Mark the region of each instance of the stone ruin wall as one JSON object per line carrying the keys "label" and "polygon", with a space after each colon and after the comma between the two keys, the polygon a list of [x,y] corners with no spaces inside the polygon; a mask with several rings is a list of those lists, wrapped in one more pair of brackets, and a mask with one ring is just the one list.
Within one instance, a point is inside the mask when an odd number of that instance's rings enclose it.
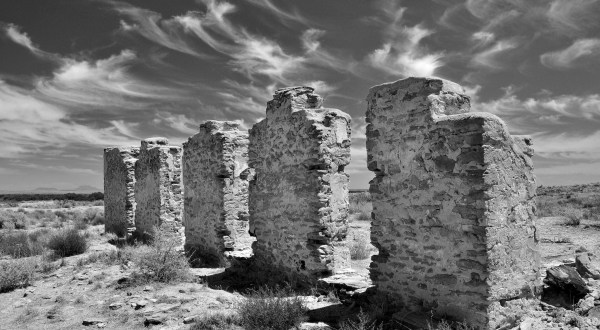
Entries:
{"label": "stone ruin wall", "polygon": [[135,197],[134,193],[135,181],[135,166],[139,152],[139,148],[135,147],[113,147],[104,149],[104,186],[105,232],[110,232],[124,238],[135,230]]}
{"label": "stone ruin wall", "polygon": [[483,328],[494,328],[499,320],[494,318],[501,302],[520,297],[532,297],[537,284],[540,259],[535,236],[535,180],[533,174],[531,141],[527,138],[511,137],[504,123],[496,116],[485,113],[470,113],[470,100],[459,85],[441,79],[411,78],[373,87],[367,98],[367,136],[368,168],[376,174],[370,186],[373,202],[372,243],[380,250],[379,255],[372,257],[371,277],[378,290],[409,310],[432,311],[472,322]]}
{"label": "stone ruin wall", "polygon": [[239,124],[235,122],[208,121],[200,125],[200,132],[187,140],[183,148],[183,161],[184,165],[183,178],[185,183],[184,194],[184,218],[186,242],[186,248],[209,260],[221,263],[226,256],[248,257],[252,254],[251,245],[254,239],[248,234],[248,178],[247,174],[248,150],[248,133],[239,130]]}
{"label": "stone ruin wall", "polygon": [[181,147],[175,146],[169,146],[167,138],[150,138],[142,141],[140,152],[135,171],[136,184],[135,191],[136,209],[135,213],[136,223],[136,232],[141,235],[153,234],[153,227],[161,227],[161,235],[171,234],[180,239],[183,246],[182,207],[183,209],[182,190]]}
{"label": "stone ruin wall", "polygon": [[249,162],[256,175],[250,186],[250,231],[258,239],[252,246],[256,259],[289,274],[296,274],[301,277],[314,278],[348,266],[349,253],[343,242],[347,234],[348,176],[343,169],[350,161],[350,116],[340,110],[322,108],[322,98],[307,87],[294,87],[277,90],[273,100],[268,102],[265,119],[254,125],[250,132]]}

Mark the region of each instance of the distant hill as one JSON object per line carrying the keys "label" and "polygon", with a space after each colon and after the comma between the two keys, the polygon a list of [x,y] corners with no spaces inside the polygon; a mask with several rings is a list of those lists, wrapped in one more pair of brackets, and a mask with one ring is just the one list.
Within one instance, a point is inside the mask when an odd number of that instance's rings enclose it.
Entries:
{"label": "distant hill", "polygon": [[82,185],[72,189],[61,189],[49,187],[40,187],[30,190],[0,190],[0,194],[57,194],[74,193],[87,194],[97,192],[103,192],[103,189],[99,188],[89,185]]}
{"label": "distant hill", "polygon": [[101,192],[104,190],[102,189],[88,185],[81,185],[83,186],[78,186],[78,187],[72,190],[68,190],[70,191],[77,192]]}

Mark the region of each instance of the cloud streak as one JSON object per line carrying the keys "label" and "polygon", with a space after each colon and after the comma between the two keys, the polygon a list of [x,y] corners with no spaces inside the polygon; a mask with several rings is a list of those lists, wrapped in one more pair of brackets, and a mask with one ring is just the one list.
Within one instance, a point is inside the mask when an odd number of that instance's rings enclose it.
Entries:
{"label": "cloud streak", "polygon": [[427,53],[426,49],[420,45],[421,41],[425,38],[431,35],[433,31],[426,28],[421,24],[410,27],[402,25],[402,18],[406,9],[397,5],[391,1],[385,1],[382,6],[382,10],[386,16],[388,21],[385,30],[386,39],[383,45],[368,55],[368,62],[374,67],[381,70],[395,75],[406,76],[432,76],[438,67],[442,66],[441,53]]}
{"label": "cloud streak", "polygon": [[579,39],[575,41],[568,47],[564,49],[556,51],[545,53],[540,56],[540,61],[545,66],[554,69],[568,69],[580,65],[588,60],[596,59],[600,53],[600,39],[593,38],[591,39]]}

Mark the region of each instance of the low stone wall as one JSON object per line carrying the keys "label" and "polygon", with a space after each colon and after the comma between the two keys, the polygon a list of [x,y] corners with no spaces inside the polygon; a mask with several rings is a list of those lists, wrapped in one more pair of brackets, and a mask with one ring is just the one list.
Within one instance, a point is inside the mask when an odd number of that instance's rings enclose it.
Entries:
{"label": "low stone wall", "polygon": [[250,184],[249,210],[250,214],[250,230],[257,238],[253,248],[256,259],[269,267],[274,267],[287,273],[309,278],[318,277],[348,266],[349,254],[344,244],[347,230],[348,186],[348,175],[343,171],[350,158],[350,116],[340,110],[322,108],[322,98],[307,87],[295,87],[277,90],[273,100],[268,102],[265,119],[254,125],[250,132],[249,163],[256,176]]}
{"label": "low stone wall", "polygon": [[184,210],[184,218],[186,242],[186,250],[194,252],[207,261],[222,263],[227,256],[244,257],[251,257],[251,245],[254,239],[248,234],[248,177],[244,171],[248,168],[248,133],[239,130],[239,124],[232,122],[208,121],[200,125],[200,132],[189,139],[183,147]]}
{"label": "low stone wall", "polygon": [[371,277],[379,292],[410,311],[436,312],[471,322],[479,328],[495,328],[495,315],[503,300],[533,296],[537,282],[540,259],[535,236],[535,181],[533,173],[531,139],[510,136],[504,123],[496,116],[486,113],[470,113],[470,101],[460,85],[444,80],[429,78],[410,78],[373,87],[367,98],[367,137],[368,167],[376,176],[371,182],[370,190],[373,200],[372,242],[381,252],[372,258]]}
{"label": "low stone wall", "polygon": [[136,223],[136,232],[141,235],[153,234],[153,228],[160,226],[163,231],[161,235],[173,235],[181,239],[181,246],[183,244],[182,207],[183,207],[182,192],[181,147],[175,146],[169,146],[167,138],[150,138],[142,141],[139,157],[136,165],[135,174],[136,181],[135,190],[136,209],[135,213]]}
{"label": "low stone wall", "polygon": [[105,232],[113,233],[121,237],[125,237],[135,230],[135,197],[134,193],[135,179],[135,166],[139,152],[139,148],[135,147],[113,147],[104,149],[104,200]]}

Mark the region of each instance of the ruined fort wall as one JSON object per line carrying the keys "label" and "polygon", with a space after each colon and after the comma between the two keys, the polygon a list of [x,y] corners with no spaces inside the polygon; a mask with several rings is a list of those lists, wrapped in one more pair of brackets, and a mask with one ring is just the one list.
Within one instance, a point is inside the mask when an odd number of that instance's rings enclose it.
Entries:
{"label": "ruined fort wall", "polygon": [[539,267],[539,257],[534,236],[533,198],[535,194],[535,182],[532,172],[530,140],[511,137],[502,121],[496,116],[484,113],[470,113],[470,101],[458,84],[438,79],[410,78],[372,88],[367,98],[367,136],[368,168],[376,174],[370,186],[373,202],[372,242],[381,252],[372,258],[371,277],[379,292],[391,296],[398,303],[411,310],[432,311],[468,320],[482,327],[488,327],[493,321],[490,316],[500,300],[531,296]]}
{"label": "ruined fort wall", "polygon": [[135,175],[135,165],[139,152],[139,148],[133,147],[113,147],[104,149],[104,189],[105,231],[124,237],[135,229],[135,199],[134,195]]}
{"label": "ruined fort wall", "polygon": [[181,170],[181,147],[168,145],[168,140],[164,138],[151,138],[142,141],[139,157],[135,171],[136,183],[135,188],[136,210],[135,214],[136,220],[136,231],[140,234],[152,234],[154,226],[164,228],[163,234],[173,234],[181,239],[183,238],[182,214],[183,200]]}
{"label": "ruined fort wall", "polygon": [[319,276],[347,266],[348,258],[335,250],[343,250],[347,229],[348,189],[348,176],[343,171],[350,158],[350,116],[339,110],[322,108],[322,98],[313,92],[313,88],[299,87],[278,90],[268,105],[266,119],[254,125],[250,132],[249,162],[256,175],[250,186],[250,230],[258,239],[252,248],[257,259],[288,272],[310,277]]}
{"label": "ruined fort wall", "polygon": [[192,137],[184,144],[183,153],[185,190],[184,191],[184,217],[186,241],[187,248],[196,252],[201,256],[217,261],[223,260],[227,256],[250,256],[253,238],[248,234],[248,177],[244,171],[248,168],[248,133],[239,130],[239,124],[231,122],[208,121],[200,126],[200,132]]}

